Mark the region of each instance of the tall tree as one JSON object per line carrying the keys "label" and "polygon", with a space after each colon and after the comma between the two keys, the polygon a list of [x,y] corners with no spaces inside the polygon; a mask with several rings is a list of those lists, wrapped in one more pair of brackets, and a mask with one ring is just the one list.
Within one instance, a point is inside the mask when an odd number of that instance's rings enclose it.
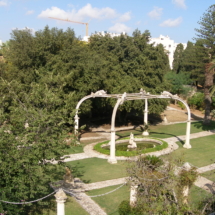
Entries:
{"label": "tall tree", "polygon": [[213,58],[215,54],[215,36],[214,38],[215,32],[215,4],[214,4],[210,6],[200,19],[201,20],[197,23],[200,25],[200,28],[195,28],[196,34],[197,37],[195,38],[196,40],[201,39],[203,40],[204,45],[210,49],[209,51]]}
{"label": "tall tree", "polygon": [[[203,43],[209,50],[211,60],[213,60],[215,56],[215,36],[214,38],[215,32],[215,3],[208,8],[208,10],[203,15],[198,23],[200,26],[200,28],[198,30],[197,28],[195,29],[197,38],[194,39],[201,39]],[[211,85],[212,87],[213,83],[210,82],[213,81],[213,76],[214,74],[208,69],[209,67],[207,63],[206,67],[205,72],[205,104],[206,108],[204,122],[205,124],[209,124],[210,123],[209,119],[210,115],[210,110],[211,98],[209,98],[208,86]]]}
{"label": "tall tree", "polygon": [[184,49],[183,45],[181,43],[179,44],[178,44],[174,53],[173,69],[176,73],[179,73],[181,69],[182,65],[182,62]]}

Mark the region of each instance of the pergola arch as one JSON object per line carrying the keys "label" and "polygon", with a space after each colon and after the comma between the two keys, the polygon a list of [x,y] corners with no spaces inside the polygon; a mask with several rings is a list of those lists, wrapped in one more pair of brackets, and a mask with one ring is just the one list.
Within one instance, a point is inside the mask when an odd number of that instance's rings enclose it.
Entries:
{"label": "pergola arch", "polygon": [[164,91],[159,95],[152,95],[148,92],[143,91],[141,88],[140,93],[131,93],[127,94],[126,92],[123,94],[107,94],[104,90],[100,90],[95,93],[91,93],[91,95],[86,96],[81,99],[76,106],[76,114],[74,118],[75,120],[75,133],[78,133],[79,123],[78,110],[81,104],[86,100],[90,98],[101,97],[114,98],[118,99],[114,107],[111,120],[111,135],[110,152],[110,156],[108,160],[109,163],[117,163],[116,157],[115,154],[115,123],[116,113],[119,106],[120,105],[124,103],[124,101],[129,100],[145,100],[144,120],[144,124],[148,124],[148,99],[161,98],[178,100],[184,104],[187,110],[188,117],[187,121],[186,136],[185,145],[184,143],[183,147],[188,149],[191,148],[190,141],[190,136],[191,116],[190,109],[186,102],[176,95],[172,95],[172,94],[166,91]]}

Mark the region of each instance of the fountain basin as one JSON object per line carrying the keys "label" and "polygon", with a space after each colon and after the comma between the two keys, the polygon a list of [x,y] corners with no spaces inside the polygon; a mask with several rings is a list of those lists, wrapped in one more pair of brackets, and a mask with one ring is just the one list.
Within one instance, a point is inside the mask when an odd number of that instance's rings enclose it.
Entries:
{"label": "fountain basin", "polygon": [[[168,147],[168,143],[160,139],[154,138],[148,138],[150,137],[144,138],[140,137],[140,138],[135,137],[134,140],[136,142],[137,146],[137,148],[132,149],[128,149],[127,146],[128,146],[129,138],[119,139],[121,140],[116,140],[116,156],[128,156],[126,157],[132,156],[136,156],[138,155],[147,153],[161,150]],[[94,146],[94,150],[104,154],[110,155],[110,148],[109,141],[104,141],[106,142],[99,143]]]}

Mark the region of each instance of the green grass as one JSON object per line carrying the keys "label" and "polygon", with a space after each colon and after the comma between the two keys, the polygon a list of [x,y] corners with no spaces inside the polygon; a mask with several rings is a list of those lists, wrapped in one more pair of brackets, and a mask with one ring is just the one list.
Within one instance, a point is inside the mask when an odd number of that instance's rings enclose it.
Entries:
{"label": "green grass", "polygon": [[96,142],[100,142],[99,141],[101,142],[107,140],[101,137],[101,139],[100,139],[84,140],[80,142],[80,145],[73,146],[69,146],[71,147],[65,150],[65,155],[73,154],[82,153],[84,152],[83,149],[86,145]]}
{"label": "green grass", "polygon": [[68,197],[68,198],[65,205],[65,215],[89,215],[89,213],[88,213],[81,207],[79,203],[77,203],[75,199],[72,197]]}
{"label": "green grass", "polygon": [[211,196],[211,194],[204,190],[196,186],[192,186],[189,193],[189,197],[188,199],[189,203],[192,208],[198,208],[202,201],[207,197]]}
{"label": "green grass", "polygon": [[[92,198],[94,201],[100,205],[100,207],[104,209],[108,215],[119,215],[118,211],[118,207],[120,203],[124,200],[129,200],[130,193],[130,189],[128,186],[124,185],[124,186],[120,188],[112,193],[100,197]],[[121,185],[115,185],[117,186],[112,186],[100,189],[90,191],[87,193],[89,196],[101,194],[111,191],[115,189]]]}
{"label": "green grass", "polygon": [[[68,198],[67,199],[65,203],[65,215],[88,215],[88,214],[80,205],[74,198],[67,195]],[[53,209],[46,209],[42,210],[42,213],[29,213],[29,215],[56,215],[57,211],[57,204],[54,196],[49,200],[54,204],[52,208]]]}
{"label": "green grass", "polygon": [[78,176],[87,183],[89,183],[107,180],[119,178],[127,176],[126,169],[127,166],[126,161],[120,161],[119,160],[117,164],[112,164],[108,163],[106,159],[93,158],[89,158],[87,159],[83,159],[83,160],[67,162],[68,167],[70,165],[72,169],[76,168],[82,172],[83,173]]}
{"label": "green grass", "polygon": [[209,135],[211,136],[202,137],[190,140],[190,143],[192,147],[191,149],[186,149],[181,146],[183,146],[181,142],[177,142],[177,143],[179,146],[180,147],[169,155],[162,156],[164,157],[169,156],[174,158],[178,158],[184,161],[185,162],[189,162],[195,166],[198,167],[202,167],[211,164],[215,162],[214,152],[215,148],[215,144],[214,139],[215,141],[215,135]]}
{"label": "green grass", "polygon": [[201,174],[201,176],[202,176],[210,180],[215,182],[215,170],[210,170],[212,171],[208,171],[206,172]]}
{"label": "green grass", "polygon": [[[150,130],[149,133],[149,137],[162,138],[167,138],[175,136],[185,135],[186,133],[186,123],[177,123],[179,124],[163,125],[151,125],[149,126]],[[201,121],[197,122],[192,122],[191,125],[191,133],[195,133],[203,131],[211,130],[215,129],[215,122],[212,122],[210,126],[207,126],[203,125]],[[143,133],[142,132],[139,127],[136,129],[116,132],[116,134],[122,138],[123,137],[129,136],[131,132],[135,135],[139,135]]]}

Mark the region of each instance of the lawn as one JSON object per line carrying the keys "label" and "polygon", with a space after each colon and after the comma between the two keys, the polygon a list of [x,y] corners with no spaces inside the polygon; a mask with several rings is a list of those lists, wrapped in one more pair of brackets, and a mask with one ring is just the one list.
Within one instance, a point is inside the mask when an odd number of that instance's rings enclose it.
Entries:
{"label": "lawn", "polygon": [[[124,200],[129,200],[130,193],[130,189],[128,186],[124,185],[124,186],[120,188],[112,193],[99,197],[92,198],[94,201],[100,205],[100,207],[104,209],[108,215],[119,215],[118,211],[118,207],[120,203]],[[120,186],[121,185],[115,185],[117,186],[112,186],[100,189],[90,191],[87,193],[89,196],[103,194],[105,193],[113,190]]]}
{"label": "lawn", "polygon": [[84,140],[80,142],[80,145],[73,146],[69,146],[71,147],[65,150],[65,155],[73,154],[82,153],[84,152],[83,149],[86,145],[96,142],[102,142],[106,140],[106,139],[101,137],[101,139],[100,139]]}
{"label": "lawn", "polygon": [[108,163],[106,159],[93,158],[89,158],[87,159],[83,159],[83,160],[67,162],[67,166],[71,166],[71,169],[76,170],[76,169],[80,172],[79,176],[84,182],[89,183],[113,179],[124,177],[126,177],[126,165],[127,167],[126,161],[120,161],[119,160],[117,164],[112,164]]}
{"label": "lawn", "polygon": [[188,200],[189,200],[189,202],[192,208],[198,208],[202,201],[204,201],[205,198],[211,196],[211,194],[204,190],[194,185],[194,186],[191,187]]}
{"label": "lawn", "polygon": [[201,176],[202,176],[210,180],[215,182],[215,170],[210,170],[212,171],[208,171],[206,172],[201,174]]}
{"label": "lawn", "polygon": [[192,148],[190,149],[184,149],[181,142],[177,142],[177,143],[179,146],[180,147],[169,155],[165,155],[162,157],[167,157],[169,156],[175,158],[179,158],[185,162],[188,162],[192,164],[197,167],[201,167],[214,163],[215,161],[214,153],[215,147],[214,140],[215,142],[215,135],[209,135],[211,136],[202,137],[194,139],[191,139],[190,141]]}
{"label": "lawn", "polygon": [[[74,198],[67,195],[68,198],[67,199],[65,203],[65,215],[88,215],[88,214],[80,205]],[[57,211],[57,205],[54,195],[51,199],[50,197],[50,202],[53,203],[51,209],[45,209],[42,211],[42,215],[56,215]],[[41,215],[41,213],[37,213],[38,212],[34,213],[29,213],[29,215]]]}
{"label": "lawn", "polygon": [[[179,124],[163,125],[150,125],[149,128],[150,128],[149,135],[151,137],[162,138],[166,138],[176,136],[185,135],[186,133],[186,123],[177,123]],[[213,123],[209,126],[207,126],[203,125],[201,121],[197,122],[192,122],[191,125],[191,133],[195,133],[203,131],[215,129],[215,122],[211,122]],[[121,137],[120,138],[124,137],[129,136],[131,132],[135,135],[139,135],[143,133],[142,132],[139,127],[138,128],[130,130],[116,132],[117,135]]]}

